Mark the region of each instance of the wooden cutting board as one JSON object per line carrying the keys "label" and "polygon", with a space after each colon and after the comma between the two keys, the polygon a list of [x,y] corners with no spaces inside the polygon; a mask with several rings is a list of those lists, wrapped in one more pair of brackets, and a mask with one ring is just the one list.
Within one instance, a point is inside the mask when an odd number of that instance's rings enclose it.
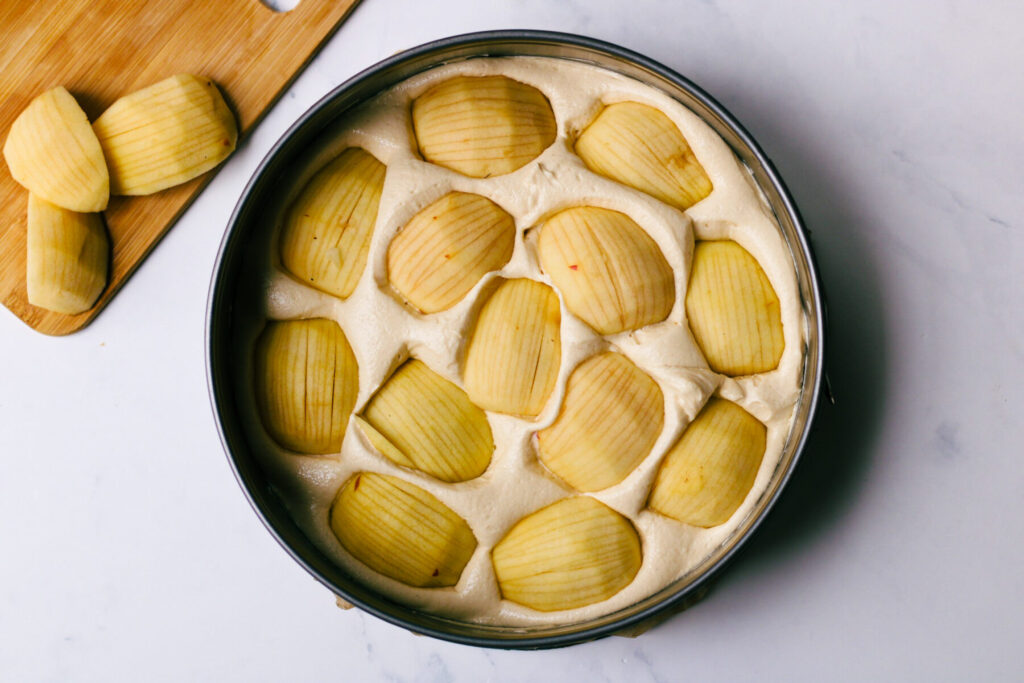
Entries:
{"label": "wooden cutting board", "polygon": [[[214,79],[238,118],[241,134],[250,130],[359,0],[303,0],[289,13],[277,13],[255,0],[0,0],[0,144],[5,139],[15,118],[36,95],[62,84],[74,95],[92,121],[119,97],[178,73],[188,72]],[[210,179],[212,172],[178,187],[145,197],[112,197],[105,217],[112,241],[112,258],[108,286],[91,311],[69,317],[29,305],[25,285],[27,191],[14,182],[5,164],[0,159],[0,301],[32,328],[49,335],[68,335],[89,323],[103,308]],[[220,231],[223,226],[211,224],[210,229]]]}

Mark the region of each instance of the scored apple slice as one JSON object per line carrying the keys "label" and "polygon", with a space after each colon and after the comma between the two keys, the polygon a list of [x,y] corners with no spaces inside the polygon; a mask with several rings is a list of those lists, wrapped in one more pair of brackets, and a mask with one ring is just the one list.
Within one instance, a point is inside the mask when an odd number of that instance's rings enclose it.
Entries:
{"label": "scored apple slice", "polygon": [[352,294],[364,270],[375,225],[386,172],[386,166],[364,150],[353,147],[346,150],[314,175],[288,210],[283,226],[280,247],[283,267],[305,284],[343,299]]}
{"label": "scored apple slice", "polygon": [[100,143],[86,116],[72,95],[64,87],[56,87],[36,97],[14,121],[4,145],[3,153],[13,178],[33,194],[50,203],[68,210],[84,213],[99,212],[107,207],[109,196],[109,175]]}
{"label": "scored apple slice", "polygon": [[457,583],[477,544],[474,534],[465,521],[430,493],[397,477],[367,472],[362,472],[353,476],[340,488],[329,513],[330,527],[343,547],[357,559],[381,574],[408,585],[420,587],[448,587]]}
{"label": "scored apple slice", "polygon": [[561,500],[519,521],[492,550],[493,565],[501,593],[504,598],[540,611],[566,610],[585,606],[610,598],[631,582],[639,570],[642,560],[641,544],[637,532],[629,520],[600,502],[584,495]]}
{"label": "scored apple slice", "polygon": [[505,174],[516,170],[530,162],[554,142],[557,129],[555,118],[547,98],[536,88],[504,76],[467,77],[458,76],[437,84],[415,99],[412,106],[412,118],[415,135],[421,154],[426,161],[449,168],[468,176],[480,178]]}
{"label": "scored apple slice", "polygon": [[[484,411],[472,403],[462,389],[436,373],[420,360],[411,359],[397,369],[371,399],[363,411],[362,418],[374,430],[367,433],[368,439],[384,455],[398,464],[425,472],[445,482],[460,482],[479,476],[488,467],[494,447],[493,437]],[[381,438],[388,443],[381,447]]]}
{"label": "scored apple slice", "polygon": [[625,479],[650,451],[661,432],[664,420],[664,398],[658,384],[622,354],[607,352],[593,356],[579,365],[569,378],[561,413],[551,426],[538,432],[538,456],[545,466],[576,489],[583,491],[597,491],[618,483]]}
{"label": "scored apple slice", "polygon": [[608,105],[579,137],[575,145],[575,151],[588,167],[595,172],[651,195],[664,202],[684,210],[708,196],[713,189],[712,182],[676,125],[661,111],[648,105],[628,101]]}
{"label": "scored apple slice", "polygon": [[548,285],[528,279],[514,279],[502,282],[482,306],[467,346],[464,377],[465,390],[474,403],[488,410],[527,417],[535,417],[542,411],[556,383],[561,357],[560,325],[561,317],[557,295]]}
{"label": "scored apple slice", "polygon": [[649,507],[659,513],[685,523],[701,527],[713,527],[727,522],[746,498],[754,482],[766,449],[766,426],[736,404],[720,398],[711,398],[706,405],[667,454],[656,477],[648,502]]}
{"label": "scored apple slice", "polygon": [[91,308],[103,290],[107,280],[110,245],[101,215],[97,213],[78,213],[53,205],[30,192],[28,203],[27,227],[26,277],[27,295],[30,304],[63,314],[79,314]]}
{"label": "scored apple slice", "polygon": [[735,241],[698,241],[695,247],[685,305],[690,328],[711,369],[731,377],[771,371],[777,367],[785,347],[779,299],[769,280],[756,260]]}
{"label": "scored apple slice", "polygon": [[547,219],[541,227],[538,248],[541,266],[561,292],[569,310],[601,334],[612,334],[635,329],[664,320],[669,314],[675,301],[675,287],[673,271],[655,241],[629,217],[617,211],[589,206],[582,206],[564,210]]}
{"label": "scored apple slice", "polygon": [[482,196],[463,192],[451,192],[417,213],[392,241],[387,250],[388,277],[393,287],[411,304],[423,313],[433,313],[449,309],[460,301],[485,274],[503,266],[512,256],[516,233],[514,219],[494,202]]}
{"label": "scored apple slice", "polygon": [[110,170],[110,193],[118,195],[148,195],[188,181],[215,167],[234,150],[237,139],[236,121],[216,85],[211,80],[188,74],[179,74],[118,99],[92,124]]}
{"label": "scored apple slice", "polygon": [[255,388],[258,407],[266,430],[275,441],[285,448],[302,454],[321,454],[336,453],[340,450],[346,427],[358,393],[358,369],[356,359],[340,326],[331,319],[269,321],[257,342],[255,352]]}

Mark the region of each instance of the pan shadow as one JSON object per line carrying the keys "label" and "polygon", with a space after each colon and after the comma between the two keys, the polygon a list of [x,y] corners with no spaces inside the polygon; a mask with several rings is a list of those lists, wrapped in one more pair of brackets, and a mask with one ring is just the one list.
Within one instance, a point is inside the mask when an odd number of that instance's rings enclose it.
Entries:
{"label": "pan shadow", "polygon": [[748,564],[765,561],[828,532],[853,506],[875,453],[874,446],[884,423],[888,375],[886,311],[877,262],[865,241],[863,228],[870,219],[859,213],[864,204],[852,191],[857,185],[827,140],[801,134],[782,117],[767,121],[761,116],[758,136],[786,181],[809,228],[822,283],[826,309],[825,354],[826,385],[806,447],[788,485],[737,562]]}
{"label": "pan shadow", "polygon": [[802,214],[810,235],[821,279],[827,312],[825,368],[827,379],[812,429],[798,464],[777,503],[728,570],[723,573],[725,580],[737,569],[757,572],[757,564],[769,564],[826,534],[853,508],[874,457],[874,446],[884,421],[887,377],[887,337],[885,302],[879,277],[879,267],[865,241],[863,227],[870,221],[862,212],[862,199],[854,196],[853,170],[844,167],[829,140],[806,135],[793,123],[792,112],[782,109],[779,102],[753,102],[750,93],[715,87],[740,120],[756,123],[752,130],[786,182]]}

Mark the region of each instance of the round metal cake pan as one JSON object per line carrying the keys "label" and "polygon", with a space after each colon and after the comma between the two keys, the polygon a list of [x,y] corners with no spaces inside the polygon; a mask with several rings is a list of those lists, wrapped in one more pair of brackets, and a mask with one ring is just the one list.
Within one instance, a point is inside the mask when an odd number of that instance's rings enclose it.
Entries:
{"label": "round metal cake pan", "polygon": [[[798,211],[778,172],[748,132],[714,99],[685,77],[642,55],[602,41],[564,33],[516,30],[475,33],[438,40],[400,53],[369,68],[343,83],[306,112],[273,147],[246,187],[232,215],[215,266],[208,299],[206,360],[209,390],[221,440],[241,488],[266,528],[292,557],[335,595],[375,616],[419,634],[476,646],[515,649],[560,647],[623,632],[632,632],[694,601],[757,529],[785,486],[805,444],[822,389],[824,352],[824,310],[814,258]],[[471,624],[417,611],[380,595],[362,585],[320,551],[295,524],[257,462],[243,426],[241,404],[252,399],[239,395],[232,373],[236,371],[238,316],[257,292],[247,291],[242,276],[246,250],[251,248],[262,219],[269,214],[268,200],[291,170],[301,164],[312,143],[349,109],[411,76],[440,65],[474,58],[502,56],[541,56],[585,62],[631,77],[670,95],[699,116],[725,140],[750,171],[775,214],[794,261],[806,323],[803,386],[791,433],[775,473],[752,513],[722,545],[692,571],[651,596],[627,608],[582,623],[526,628]]]}

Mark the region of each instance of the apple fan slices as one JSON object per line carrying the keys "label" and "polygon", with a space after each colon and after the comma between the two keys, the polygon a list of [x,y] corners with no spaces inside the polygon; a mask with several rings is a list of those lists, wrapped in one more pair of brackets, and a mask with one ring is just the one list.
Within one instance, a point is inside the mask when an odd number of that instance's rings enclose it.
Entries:
{"label": "apple fan slices", "polygon": [[[339,489],[329,511],[329,525],[343,549],[375,572],[408,586],[444,589],[457,587],[471,558],[481,549],[472,524],[435,496],[487,475],[493,459],[501,456],[489,414],[516,417],[533,440],[539,471],[559,482],[566,495],[514,522],[485,547],[501,597],[540,612],[576,609],[610,599],[633,581],[644,560],[643,543],[634,519],[597,500],[601,492],[625,482],[648,458],[655,457],[643,509],[700,529],[727,523],[748,498],[766,452],[767,427],[738,404],[713,395],[671,446],[654,453],[670,409],[657,368],[647,368],[615,347],[620,337],[657,324],[679,325],[672,312],[680,309],[712,371],[731,378],[769,372],[778,366],[784,346],[779,298],[758,261],[736,241],[697,241],[685,287],[654,237],[628,214],[595,205],[556,206],[533,226],[520,226],[486,179],[522,170],[557,142],[559,127],[547,97],[537,88],[504,76],[456,77],[433,84],[415,98],[409,109],[417,153],[426,161],[473,180],[473,192],[450,189],[418,210],[383,243],[387,281],[369,283],[400,302],[409,318],[426,321],[465,302],[465,342],[454,361],[455,375],[443,375],[412,353],[374,389],[363,406],[354,406],[358,385],[357,362],[339,325],[329,320],[270,322],[256,346],[257,400],[268,435],[296,454],[339,454],[351,418],[360,441],[393,467],[388,475],[366,471],[351,475]],[[282,267],[302,283],[345,301],[364,276],[387,171],[385,164],[363,149],[349,147],[315,173],[284,216],[279,244]],[[684,212],[714,192],[713,181],[674,122],[654,106],[629,101],[607,104],[568,146],[589,170]],[[563,363],[563,317],[571,315],[589,327],[598,347],[569,370],[559,405],[550,407]],[[526,229],[537,230],[528,276],[507,267]],[[530,425],[550,408],[556,414],[544,427]],[[424,480],[441,487],[426,491]]]}

